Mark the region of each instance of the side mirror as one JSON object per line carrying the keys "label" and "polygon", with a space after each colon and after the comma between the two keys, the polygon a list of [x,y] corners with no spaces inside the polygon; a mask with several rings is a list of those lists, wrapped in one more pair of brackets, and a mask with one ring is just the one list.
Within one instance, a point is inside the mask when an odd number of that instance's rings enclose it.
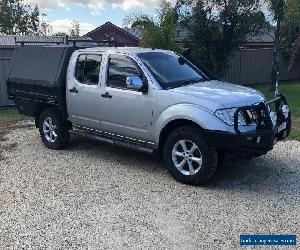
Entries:
{"label": "side mirror", "polygon": [[186,64],[186,60],[182,57],[180,56],[178,59],[179,64],[182,65]]}
{"label": "side mirror", "polygon": [[137,91],[141,91],[141,90],[143,87],[143,82],[140,77],[136,76],[128,76],[126,79],[126,84],[128,89],[136,90]]}

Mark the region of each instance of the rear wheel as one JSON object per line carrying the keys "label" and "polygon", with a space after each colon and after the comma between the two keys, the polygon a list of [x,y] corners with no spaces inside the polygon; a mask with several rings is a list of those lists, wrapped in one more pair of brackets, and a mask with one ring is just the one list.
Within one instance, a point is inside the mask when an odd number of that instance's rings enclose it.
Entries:
{"label": "rear wheel", "polygon": [[63,148],[66,147],[69,141],[70,137],[69,131],[69,127],[66,121],[63,120],[58,112],[53,109],[48,109],[44,111],[40,114],[39,121],[39,129],[40,135],[44,144],[49,148],[51,149],[58,150]]}
{"label": "rear wheel", "polygon": [[206,143],[202,138],[200,129],[192,126],[184,126],[186,127],[181,127],[172,131],[166,140],[163,151],[164,160],[167,167],[172,176],[177,180],[185,184],[192,185],[203,185],[213,176],[217,168],[218,156],[216,148]]}

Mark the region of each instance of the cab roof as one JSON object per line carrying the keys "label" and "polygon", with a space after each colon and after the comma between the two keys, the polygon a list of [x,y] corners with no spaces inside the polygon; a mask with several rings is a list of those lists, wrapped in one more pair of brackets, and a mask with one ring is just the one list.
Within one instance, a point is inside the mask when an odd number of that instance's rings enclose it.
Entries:
{"label": "cab roof", "polygon": [[151,52],[171,52],[167,50],[155,49],[148,48],[132,47],[91,47],[93,48],[79,49],[78,52],[98,52],[117,53],[121,53],[135,55],[140,53]]}

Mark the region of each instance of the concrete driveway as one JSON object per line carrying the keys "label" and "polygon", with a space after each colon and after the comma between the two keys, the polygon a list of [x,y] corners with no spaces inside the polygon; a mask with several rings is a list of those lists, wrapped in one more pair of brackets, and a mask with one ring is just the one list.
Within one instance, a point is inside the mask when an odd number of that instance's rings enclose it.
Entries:
{"label": "concrete driveway", "polygon": [[73,248],[108,249],[146,248],[151,249],[233,249],[239,247],[239,234],[296,234],[300,234],[300,143],[295,141],[282,142],[276,145],[275,149],[266,156],[249,161],[243,160],[230,162],[221,168],[215,178],[205,187],[192,187],[183,185],[172,179],[159,159],[143,154],[80,138],[73,138],[69,147],[62,151],[52,151],[44,147],[39,138],[37,130],[30,124],[22,124],[10,130],[0,130],[0,248],[36,248],[65,249]]}

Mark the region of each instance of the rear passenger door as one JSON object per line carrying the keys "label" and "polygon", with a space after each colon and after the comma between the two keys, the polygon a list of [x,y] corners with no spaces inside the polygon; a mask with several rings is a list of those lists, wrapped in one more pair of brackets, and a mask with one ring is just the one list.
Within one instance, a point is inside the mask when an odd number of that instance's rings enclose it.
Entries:
{"label": "rear passenger door", "polygon": [[101,125],[100,116],[100,92],[101,80],[100,76],[102,59],[102,55],[98,54],[88,54],[84,53],[77,56],[76,60],[76,64],[75,69],[73,66],[73,72],[68,72],[67,100],[67,104],[69,117],[71,121],[74,125],[97,130],[101,130],[100,123]]}
{"label": "rear passenger door", "polygon": [[106,78],[106,86],[103,87],[101,97],[101,122],[102,130],[113,134],[128,137],[128,139],[138,139],[146,142],[150,140],[150,131],[152,119],[152,114],[153,100],[150,87],[148,93],[143,93],[127,88],[126,80],[127,76],[139,76],[147,85],[147,79],[137,62],[131,57],[123,55],[110,55],[108,59]]}

